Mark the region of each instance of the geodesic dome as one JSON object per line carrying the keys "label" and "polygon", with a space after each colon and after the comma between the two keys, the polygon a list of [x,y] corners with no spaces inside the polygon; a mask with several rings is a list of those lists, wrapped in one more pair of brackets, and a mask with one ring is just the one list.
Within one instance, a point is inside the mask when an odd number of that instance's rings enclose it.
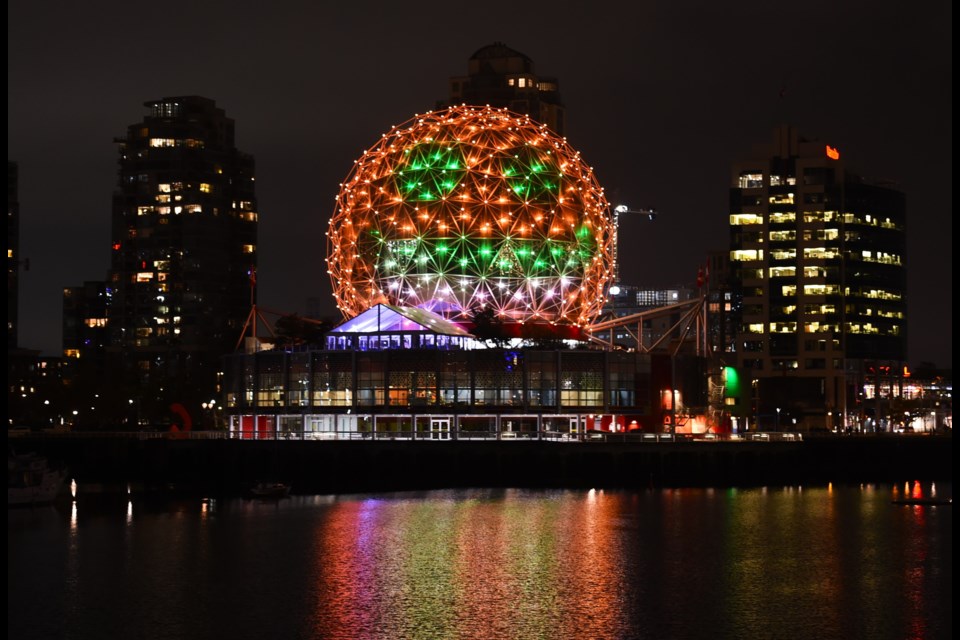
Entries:
{"label": "geodesic dome", "polygon": [[342,185],[328,230],[327,264],[338,306],[345,317],[352,317],[378,303],[424,307],[454,319],[468,319],[478,310],[491,308],[505,321],[587,325],[602,311],[605,286],[612,277],[613,223],[605,196],[592,171],[568,143],[525,115],[489,107],[458,106],[417,116],[389,131],[360,157]]}

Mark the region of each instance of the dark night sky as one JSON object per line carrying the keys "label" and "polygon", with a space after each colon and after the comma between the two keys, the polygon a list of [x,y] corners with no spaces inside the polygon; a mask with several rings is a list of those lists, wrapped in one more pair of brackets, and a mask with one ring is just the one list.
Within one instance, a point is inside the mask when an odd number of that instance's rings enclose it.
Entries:
{"label": "dark night sky", "polygon": [[447,95],[449,76],[465,74],[469,56],[497,40],[531,57],[537,74],[557,77],[567,110],[567,138],[595,170],[611,202],[661,210],[656,223],[622,220],[622,280],[657,288],[691,283],[708,250],[726,249],[730,164],[769,140],[777,123],[792,123],[806,136],[839,147],[847,167],[867,177],[895,180],[908,197],[909,361],[952,367],[952,7],[948,0],[912,4],[901,0],[718,3],[712,2],[453,2],[169,2],[12,0],[8,4],[8,159],[20,164],[21,250],[31,269],[21,274],[20,346],[60,353],[62,288],[104,278],[109,264],[110,203],[117,175],[117,137],[146,114],[145,101],[169,96],[200,95],[214,99],[236,122],[238,148],[255,156],[260,217],[258,293],[262,307],[303,314],[308,297],[319,296],[335,311],[325,267],[325,231],[339,187],[355,160],[393,125],[428,110]]}

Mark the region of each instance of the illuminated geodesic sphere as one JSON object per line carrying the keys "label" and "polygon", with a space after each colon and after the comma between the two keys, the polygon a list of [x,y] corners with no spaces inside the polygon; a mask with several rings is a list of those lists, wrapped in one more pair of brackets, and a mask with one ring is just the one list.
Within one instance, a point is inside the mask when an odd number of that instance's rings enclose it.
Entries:
{"label": "illuminated geodesic sphere", "polygon": [[611,279],[613,224],[602,188],[576,151],[544,125],[502,108],[459,106],[417,116],[394,128],[361,156],[343,183],[329,227],[327,262],[337,303],[346,318],[354,316],[378,303],[426,307],[453,318],[467,319],[479,310],[491,307],[503,321],[588,325],[601,311],[606,283]]}

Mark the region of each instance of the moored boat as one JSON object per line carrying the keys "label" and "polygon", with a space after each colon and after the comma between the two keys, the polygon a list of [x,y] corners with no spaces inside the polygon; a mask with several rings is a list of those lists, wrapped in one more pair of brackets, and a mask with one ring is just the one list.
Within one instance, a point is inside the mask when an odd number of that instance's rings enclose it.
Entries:
{"label": "moored boat", "polygon": [[261,482],[251,488],[251,492],[255,497],[266,498],[280,498],[288,496],[290,491],[290,486],[281,482]]}
{"label": "moored boat", "polygon": [[55,469],[50,467],[47,459],[34,453],[18,454],[11,452],[8,455],[8,506],[33,505],[51,503],[61,496],[65,494],[67,473],[67,469]]}

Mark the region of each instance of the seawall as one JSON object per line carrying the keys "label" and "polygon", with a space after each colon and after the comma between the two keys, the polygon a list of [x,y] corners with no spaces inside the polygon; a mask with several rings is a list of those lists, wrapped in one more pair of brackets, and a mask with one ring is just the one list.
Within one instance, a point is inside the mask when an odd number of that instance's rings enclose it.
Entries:
{"label": "seawall", "polygon": [[128,485],[142,491],[178,489],[215,495],[241,492],[260,479],[276,479],[291,483],[294,493],[340,493],[473,487],[583,488],[711,487],[890,482],[917,480],[952,481],[952,436],[875,436],[823,436],[796,442],[690,441],[650,443],[616,442],[458,441],[266,441],[106,438],[23,437],[8,441],[19,451],[38,451],[55,463],[67,465],[81,491],[126,491]]}

